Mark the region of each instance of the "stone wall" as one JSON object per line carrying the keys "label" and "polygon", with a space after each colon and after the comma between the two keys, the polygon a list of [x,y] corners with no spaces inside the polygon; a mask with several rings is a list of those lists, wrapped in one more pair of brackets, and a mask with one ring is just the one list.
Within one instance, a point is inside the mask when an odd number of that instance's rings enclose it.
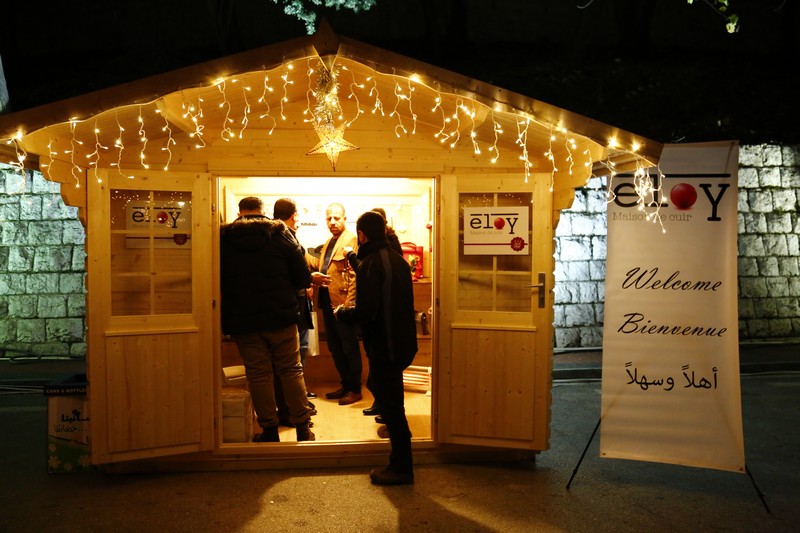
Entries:
{"label": "stone wall", "polygon": [[[739,341],[786,341],[800,338],[800,221],[797,212],[800,207],[800,146],[753,145],[740,147],[738,217]],[[602,335],[606,246],[606,219],[605,178],[592,178],[586,187],[577,191],[573,207],[563,213],[556,233],[555,348],[598,347],[602,346]]]}
{"label": "stone wall", "polygon": [[[85,356],[85,232],[77,217],[77,209],[63,205],[58,185],[47,181],[37,172],[23,175],[9,167],[0,167],[0,352],[0,357],[38,356],[79,357]],[[797,213],[800,202],[800,146],[757,145],[740,148],[738,244],[740,341],[784,341],[800,339],[800,220]],[[602,335],[606,246],[605,178],[592,178],[587,186],[577,191],[573,206],[563,213],[556,232],[555,345],[557,349],[601,347]]]}
{"label": "stone wall", "polygon": [[86,352],[85,335],[85,273],[84,230],[78,219],[76,208],[65,206],[60,195],[60,185],[45,180],[39,172],[21,173],[7,166],[0,166],[0,357],[8,358],[27,357],[84,357]]}

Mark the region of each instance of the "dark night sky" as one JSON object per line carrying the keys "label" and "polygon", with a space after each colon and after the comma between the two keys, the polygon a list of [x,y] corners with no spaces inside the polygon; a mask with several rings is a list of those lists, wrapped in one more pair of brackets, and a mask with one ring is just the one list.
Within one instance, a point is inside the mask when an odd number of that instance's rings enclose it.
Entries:
{"label": "dark night sky", "polygon": [[[743,23],[739,34],[725,33],[724,20],[699,0],[690,6],[683,0],[377,0],[377,6],[365,13],[320,9],[337,33],[456,71],[664,142],[740,139],[743,143],[800,143],[797,69],[800,46],[800,0],[730,0]],[[305,35],[304,24],[286,14],[270,0],[145,0],[122,2],[87,0],[80,2],[15,2],[3,6],[0,52],[10,92],[12,112],[211,59]]]}

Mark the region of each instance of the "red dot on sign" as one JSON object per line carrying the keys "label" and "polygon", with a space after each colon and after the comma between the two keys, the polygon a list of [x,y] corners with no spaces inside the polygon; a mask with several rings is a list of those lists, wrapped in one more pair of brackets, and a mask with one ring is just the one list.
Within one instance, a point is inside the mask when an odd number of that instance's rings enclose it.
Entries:
{"label": "red dot on sign", "polygon": [[513,250],[518,252],[523,250],[525,245],[525,243],[523,239],[519,237],[516,237],[511,240],[510,245],[512,249]]}
{"label": "red dot on sign", "polygon": [[502,230],[505,226],[505,222],[503,218],[497,217],[493,222],[494,227],[498,230]]}
{"label": "red dot on sign", "polygon": [[157,214],[157,222],[162,223],[160,224],[166,223],[168,219],[168,215],[166,212],[162,211]]}
{"label": "red dot on sign", "polygon": [[687,183],[680,183],[674,186],[673,186],[670,192],[670,200],[677,210],[686,210],[691,208],[695,203],[697,199],[697,193],[694,187]]}

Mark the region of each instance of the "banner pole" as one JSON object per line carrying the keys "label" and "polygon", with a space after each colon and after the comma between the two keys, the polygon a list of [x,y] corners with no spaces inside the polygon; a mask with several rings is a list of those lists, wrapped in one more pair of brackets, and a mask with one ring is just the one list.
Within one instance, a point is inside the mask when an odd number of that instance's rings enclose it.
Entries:
{"label": "banner pole", "polygon": [[566,486],[566,490],[569,490],[572,482],[577,473],[580,466],[596,433],[599,428],[601,421],[602,417],[599,418],[595,427],[580,457],[578,462],[573,470],[572,474]]}
{"label": "banner pole", "polygon": [[745,463],[745,471],[750,479],[753,486],[761,501],[764,506],[767,513],[771,515],[771,511],[766,501],[765,496],[758,486],[752,474]]}

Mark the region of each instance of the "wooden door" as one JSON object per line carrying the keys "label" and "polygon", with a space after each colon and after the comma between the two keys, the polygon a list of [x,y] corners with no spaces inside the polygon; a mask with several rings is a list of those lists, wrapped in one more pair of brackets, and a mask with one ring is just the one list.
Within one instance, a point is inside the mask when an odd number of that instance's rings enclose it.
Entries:
{"label": "wooden door", "polygon": [[92,461],[98,464],[207,450],[213,447],[213,411],[211,259],[212,231],[209,176],[204,174],[165,172],[141,173],[130,179],[113,170],[101,172],[88,183],[88,292],[87,297],[89,398],[90,402]]}
{"label": "wooden door", "polygon": [[[524,175],[443,176],[440,200],[443,261],[438,261],[441,284],[439,296],[440,318],[438,345],[438,434],[440,442],[537,450],[547,449],[550,412],[552,336],[553,237],[549,175],[532,175],[525,182]],[[516,245],[527,242],[529,254],[491,248],[492,254],[474,255],[474,244],[465,245],[465,224],[478,226],[504,216],[478,221],[466,220],[465,212],[474,213],[475,207],[490,213],[505,213],[523,208],[529,213],[527,227],[515,227]],[[468,240],[474,239],[474,232],[470,232]]]}

